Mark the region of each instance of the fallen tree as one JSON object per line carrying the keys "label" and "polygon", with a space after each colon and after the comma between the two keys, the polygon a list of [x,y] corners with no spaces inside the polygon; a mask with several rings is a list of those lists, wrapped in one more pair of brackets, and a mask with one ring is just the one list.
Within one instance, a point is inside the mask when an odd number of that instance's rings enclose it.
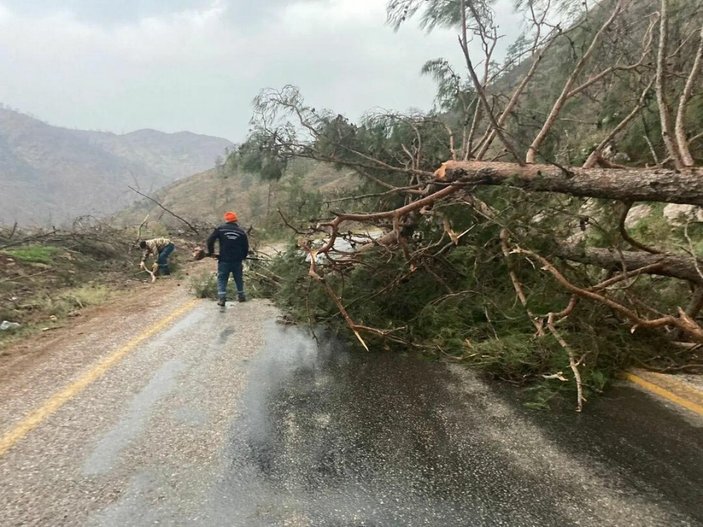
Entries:
{"label": "fallen tree", "polygon": [[513,163],[505,163],[481,161],[447,161],[434,173],[439,181],[456,181],[478,185],[509,185],[532,192],[554,192],[576,196],[618,200],[626,202],[645,201],[686,204],[703,206],[703,168],[688,168],[680,170],[661,167],[645,168],[585,168],[540,164],[520,165]]}
{"label": "fallen tree", "polygon": [[[508,286],[534,332],[530,371],[549,375],[552,343],[567,354],[580,410],[585,399],[587,360],[594,351],[580,347],[579,331],[599,338],[597,325],[614,317],[623,328],[659,331],[665,339],[702,343],[701,311],[703,279],[699,250],[703,233],[694,226],[660,226],[661,235],[637,239],[624,226],[633,202],[703,205],[702,135],[692,127],[703,89],[694,82],[701,70],[703,6],[679,5],[672,10],[668,0],[602,0],[590,11],[575,5],[557,25],[547,21],[560,18],[559,3],[525,1],[531,30],[505,66],[492,70],[491,57],[498,34],[489,1],[467,0],[446,4],[440,1],[398,0],[389,4],[389,19],[397,25],[419,11],[429,25],[456,26],[467,75],[458,75],[445,61],[435,60],[428,68],[439,82],[444,112],[412,115],[372,114],[357,126],[339,115],[306,106],[297,89],[266,90],[256,99],[255,133],[236,155],[282,173],[289,158],[304,157],[347,167],[364,179],[358,194],[348,198],[356,209],[336,211],[306,227],[296,226],[300,247],[310,255],[308,272],[365,349],[368,339],[443,350],[431,334],[418,345],[423,328],[405,322],[420,319],[429,307],[478,296],[482,302],[463,308],[488,331],[478,333],[462,323],[452,337],[462,358],[488,360],[476,350],[492,346],[490,338],[502,339],[494,318],[516,319],[503,285]],[[400,318],[384,302],[411,281],[422,283],[424,304],[407,313],[400,296],[392,308],[407,314]],[[384,232],[360,250],[340,251],[335,240],[352,237],[349,226],[373,225]],[[579,132],[585,121],[608,104],[618,108],[587,131]],[[580,136],[598,140],[584,152],[575,149],[569,136]],[[356,269],[386,277],[369,292],[373,280],[359,281]],[[640,145],[626,156],[615,154],[617,140]],[[562,80],[561,89],[541,94],[540,79],[553,85],[555,76]],[[474,57],[471,35],[481,43],[483,57]],[[585,198],[603,200],[597,210],[590,210]],[[681,40],[675,49],[670,43],[671,33]],[[670,101],[677,100],[675,126]],[[365,291],[360,297],[350,290],[351,285]],[[522,333],[511,345],[524,346]],[[521,70],[522,78],[505,80]]]}

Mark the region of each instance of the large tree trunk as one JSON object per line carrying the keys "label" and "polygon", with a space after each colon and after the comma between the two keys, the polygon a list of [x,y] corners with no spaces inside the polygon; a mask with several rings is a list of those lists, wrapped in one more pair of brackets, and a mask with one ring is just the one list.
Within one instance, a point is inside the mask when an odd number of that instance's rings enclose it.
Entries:
{"label": "large tree trunk", "polygon": [[534,164],[523,166],[513,163],[470,161],[466,162],[450,161],[443,164],[435,173],[436,180],[449,182],[456,181],[479,185],[503,185],[517,187],[536,192],[554,192],[578,196],[620,200],[625,201],[648,201],[687,204],[703,206],[703,168],[689,168],[679,171],[661,168],[615,169],[564,167],[549,165]]}
{"label": "large tree trunk", "polygon": [[[671,255],[653,254],[641,251],[617,251],[606,248],[583,248],[564,245],[555,250],[555,255],[568,260],[593,265],[606,269],[615,269],[633,272],[643,268],[643,274],[651,274],[682,279],[703,286],[703,276],[697,271],[693,258]],[[699,266],[703,266],[703,261]]]}

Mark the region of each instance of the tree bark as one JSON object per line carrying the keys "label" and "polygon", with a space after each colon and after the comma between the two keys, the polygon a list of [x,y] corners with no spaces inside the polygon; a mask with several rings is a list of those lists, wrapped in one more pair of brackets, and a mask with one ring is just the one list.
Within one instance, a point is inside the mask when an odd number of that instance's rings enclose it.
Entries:
{"label": "tree bark", "polygon": [[593,265],[606,269],[618,269],[633,272],[641,268],[643,273],[676,278],[686,280],[694,284],[703,285],[703,277],[698,272],[692,258],[674,255],[653,254],[642,251],[617,251],[605,248],[583,248],[566,245],[562,245],[554,252],[557,256],[575,262]]}
{"label": "tree bark", "polygon": [[475,161],[461,162],[447,161],[435,173],[435,178],[439,181],[457,181],[479,185],[503,185],[516,187],[535,192],[554,192],[577,196],[610,199],[625,201],[648,201],[687,204],[703,206],[703,168],[687,168],[680,171],[662,168],[616,169],[564,167],[537,164],[524,166],[511,163]]}
{"label": "tree bark", "polygon": [[675,327],[693,341],[703,343],[703,328],[681,308],[677,308],[678,316],[664,315],[654,319],[643,318],[636,310],[591,288],[587,289],[578,286],[570,282],[551,262],[540,255],[528,250],[517,248],[512,251],[518,254],[523,254],[538,261],[541,265],[540,269],[552,275],[556,280],[560,284],[573,294],[579,297],[595,301],[609,307],[633,323],[632,332],[641,327],[650,328]]}

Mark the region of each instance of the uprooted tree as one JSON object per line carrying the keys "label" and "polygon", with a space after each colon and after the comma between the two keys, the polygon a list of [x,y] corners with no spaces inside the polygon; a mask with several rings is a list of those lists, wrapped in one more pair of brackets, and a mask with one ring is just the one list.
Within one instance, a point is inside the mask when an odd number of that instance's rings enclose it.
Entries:
{"label": "uprooted tree", "polygon": [[[574,382],[580,411],[587,389],[599,389],[598,360],[608,339],[618,367],[627,364],[628,339],[659,343],[658,366],[694,367],[696,345],[703,343],[699,314],[703,306],[702,230],[694,215],[703,204],[703,64],[703,6],[683,0],[605,0],[599,1],[515,0],[529,29],[510,48],[502,65],[494,58],[500,35],[490,0],[390,0],[388,22],[396,27],[416,16],[427,29],[440,26],[457,28],[464,73],[444,59],[431,60],[423,70],[438,82],[437,108],[428,114],[369,114],[358,125],[335,113],[308,107],[295,87],[263,91],[255,102],[255,132],[237,154],[241,162],[281,176],[291,158],[304,157],[347,167],[360,176],[359,193],[328,204],[331,215],[307,226],[291,225],[299,234],[299,246],[308,253],[308,274],[321,288],[309,288],[305,307],[319,319],[324,309],[311,306],[310,296],[323,291],[329,312],[336,310],[365,349],[371,341],[384,345],[415,346],[486,365],[498,376],[518,381],[537,376]],[[685,217],[672,225],[660,219],[664,204],[680,204]],[[381,230],[364,235],[369,225]]]}

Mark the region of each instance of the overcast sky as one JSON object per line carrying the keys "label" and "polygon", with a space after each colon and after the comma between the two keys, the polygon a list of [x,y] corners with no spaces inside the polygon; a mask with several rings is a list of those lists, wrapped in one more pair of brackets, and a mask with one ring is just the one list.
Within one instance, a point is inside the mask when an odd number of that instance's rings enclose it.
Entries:
{"label": "overcast sky", "polygon": [[[398,110],[431,108],[435,90],[432,80],[418,74],[424,61],[443,56],[459,64],[461,58],[454,31],[438,31],[428,34],[418,29],[413,19],[396,33],[385,22],[385,0],[0,0],[0,102],[58,126],[123,133],[142,128],[153,128],[169,132],[185,130],[224,137],[236,142],[245,139],[251,114],[251,101],[262,88],[296,84],[312,106],[331,109],[357,119],[366,110],[376,107]],[[499,0],[499,21],[504,32],[515,36],[519,25],[506,0]]]}

